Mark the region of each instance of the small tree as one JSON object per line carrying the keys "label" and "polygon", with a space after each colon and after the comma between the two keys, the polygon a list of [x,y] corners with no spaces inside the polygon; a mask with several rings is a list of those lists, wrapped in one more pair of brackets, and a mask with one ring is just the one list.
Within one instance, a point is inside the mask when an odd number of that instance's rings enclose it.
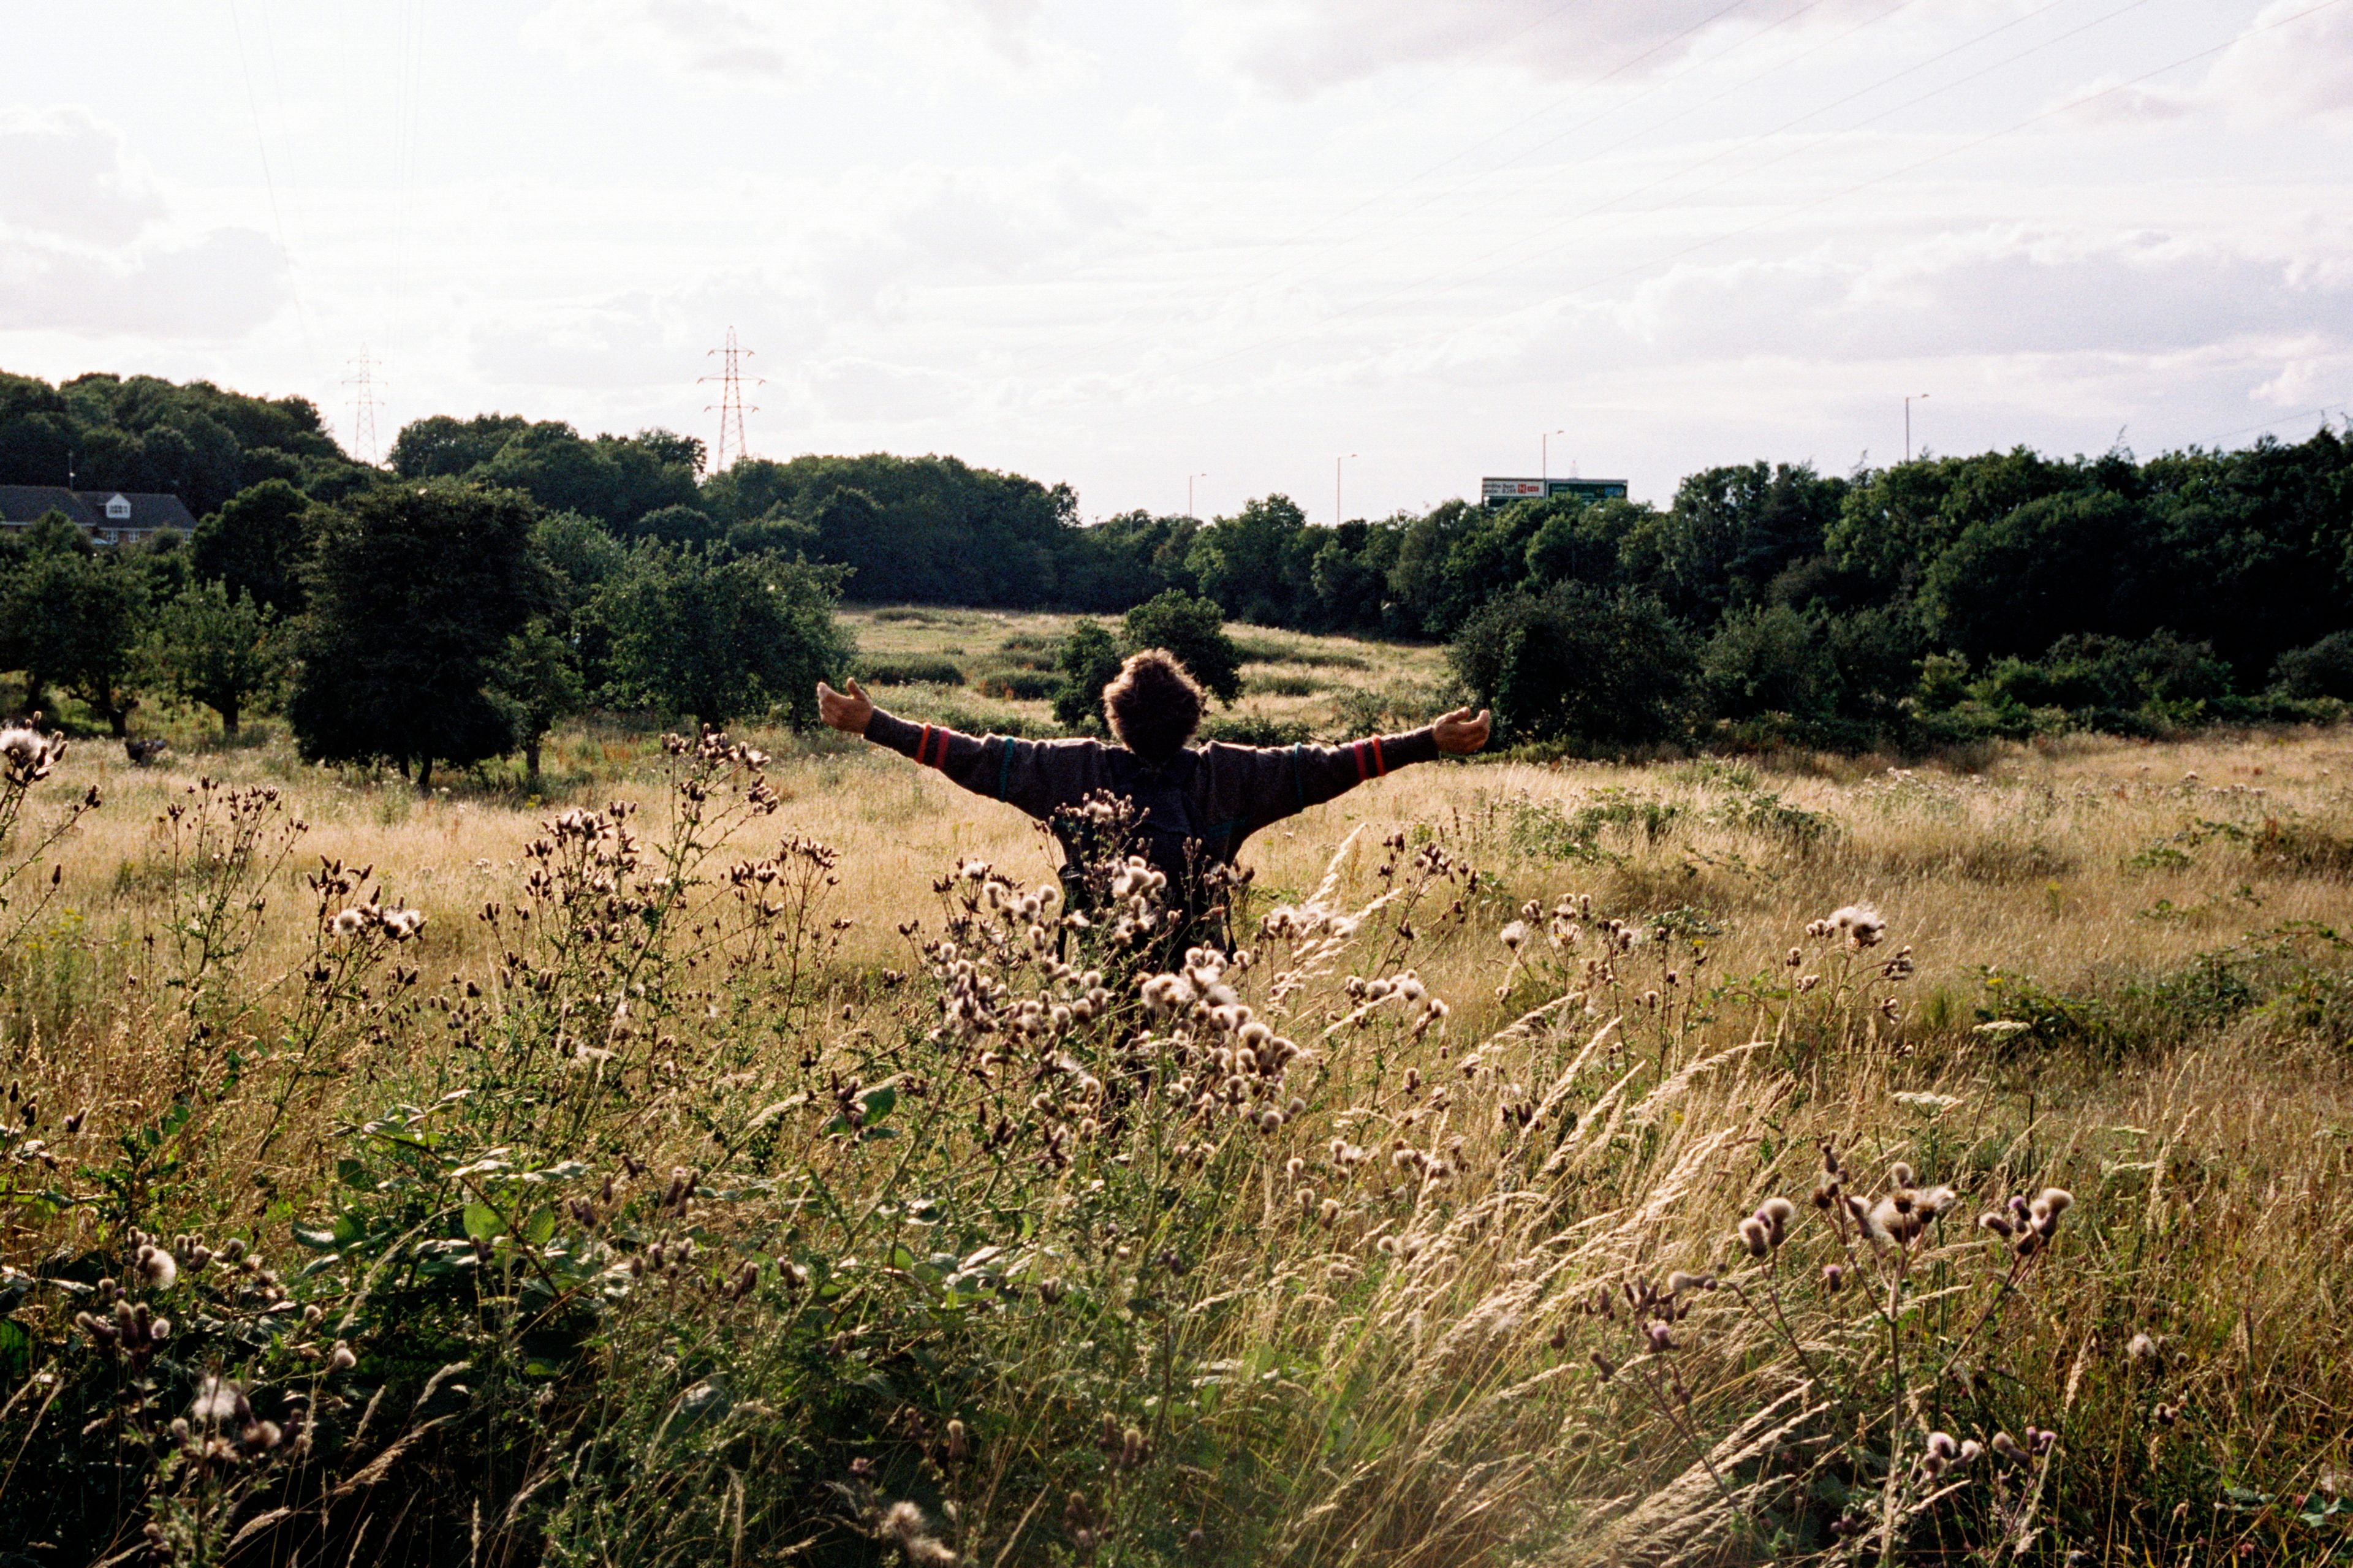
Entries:
{"label": "small tree", "polygon": [[311,543],[312,501],[283,479],[270,479],[239,492],[198,523],[188,542],[192,563],[198,576],[223,581],[232,597],[244,591],[281,615],[295,615],[304,607],[299,570]]}
{"label": "small tree", "polygon": [[1060,646],[1057,663],[1063,680],[1055,696],[1056,721],[1072,730],[1098,728],[1102,725],[1102,693],[1120,669],[1124,653],[1118,641],[1109,630],[1093,619],[1082,618],[1072,623]]}
{"label": "small tree", "polygon": [[1217,604],[1172,588],[1126,613],[1123,626],[1126,652],[1159,647],[1174,655],[1205,689],[1229,706],[1240,696],[1240,649],[1224,631],[1224,617]]}
{"label": "small tree", "polygon": [[233,598],[224,582],[194,583],[164,605],[146,637],[148,663],[159,679],[178,696],[213,709],[220,718],[225,736],[237,736],[243,711],[252,700],[275,689],[285,671],[284,642],[277,616],[248,591],[239,591]]}
{"label": "small tree", "polygon": [[488,690],[509,641],[548,598],[548,574],[529,543],[537,510],[526,495],[453,480],[386,486],[354,497],[327,513],[308,588],[311,606],[298,644],[301,665],[286,709],[302,756],[310,760],[360,763],[392,759],[427,789],[436,760],[466,765],[514,750],[513,711]]}
{"label": "small tree", "polygon": [[838,675],[853,649],[835,617],[842,571],[773,556],[723,558],[722,552],[648,543],[633,551],[628,567],[601,595],[596,615],[610,635],[614,695],[625,701],[645,703],[669,713],[689,713],[714,727],[775,705],[796,728],[816,722],[814,689],[818,680]]}
{"label": "small tree", "polygon": [[1695,661],[1688,635],[1654,598],[1629,594],[1609,595],[1576,582],[1564,582],[1539,595],[1520,589],[1496,598],[1466,622],[1449,653],[1456,671],[1482,703],[1492,704],[1498,726],[1509,740],[1570,739],[1622,746],[1670,739],[1690,726]]}
{"label": "small tree", "polygon": [[0,636],[7,663],[26,672],[26,706],[43,707],[47,688],[54,681],[82,700],[116,737],[126,733],[129,715],[138,706],[136,644],[148,601],[146,578],[136,563],[116,552],[93,552],[70,521],[53,513],[28,529],[25,558],[0,597]]}
{"label": "small tree", "polygon": [[493,691],[509,706],[515,740],[525,757],[527,776],[535,782],[540,775],[542,742],[556,722],[581,710],[586,701],[586,689],[575,650],[543,619],[536,619],[509,639],[504,654],[493,673]]}

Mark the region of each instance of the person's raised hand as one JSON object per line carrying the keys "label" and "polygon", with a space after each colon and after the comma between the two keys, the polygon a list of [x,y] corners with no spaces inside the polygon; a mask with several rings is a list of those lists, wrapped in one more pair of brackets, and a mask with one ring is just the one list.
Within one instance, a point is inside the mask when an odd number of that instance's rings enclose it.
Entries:
{"label": "person's raised hand", "polygon": [[875,710],[873,702],[865,694],[855,678],[845,679],[846,692],[839,691],[821,679],[817,689],[821,718],[828,726],[851,734],[863,735]]}
{"label": "person's raised hand", "polygon": [[1438,718],[1433,726],[1436,743],[1441,753],[1468,754],[1481,750],[1489,739],[1492,714],[1486,709],[1476,711],[1466,706]]}

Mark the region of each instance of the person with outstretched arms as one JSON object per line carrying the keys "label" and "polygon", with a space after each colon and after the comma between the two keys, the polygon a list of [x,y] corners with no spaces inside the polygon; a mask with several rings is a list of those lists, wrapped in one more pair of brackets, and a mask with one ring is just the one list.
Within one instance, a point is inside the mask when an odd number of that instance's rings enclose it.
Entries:
{"label": "person with outstretched arms", "polygon": [[1345,746],[1245,746],[1223,742],[1190,743],[1204,712],[1203,692],[1178,661],[1164,649],[1131,654],[1103,693],[1104,714],[1116,744],[1085,738],[1039,742],[994,735],[976,738],[942,726],[907,721],[878,709],[852,679],[844,692],[820,681],[817,691],[823,721],[934,767],[967,790],[1000,800],[1054,828],[1066,849],[1065,883],[1080,897],[1079,861],[1091,851],[1076,840],[1073,809],[1100,795],[1130,804],[1134,818],[1126,851],[1141,853],[1166,874],[1188,916],[1197,916],[1205,870],[1230,867],[1241,845],[1256,831],[1409,764],[1480,751],[1490,735],[1490,713],[1461,708],[1413,732],[1366,738]]}

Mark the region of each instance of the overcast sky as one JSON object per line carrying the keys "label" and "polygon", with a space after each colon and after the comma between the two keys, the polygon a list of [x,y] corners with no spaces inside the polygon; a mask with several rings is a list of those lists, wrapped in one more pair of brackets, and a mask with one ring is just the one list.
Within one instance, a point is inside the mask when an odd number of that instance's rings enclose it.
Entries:
{"label": "overcast sky", "polygon": [[658,424],[712,437],[707,353],[733,325],[755,353],[752,452],[940,451],[1075,486],[1085,515],[1183,509],[1190,473],[1204,516],[1281,489],[1328,521],[1342,453],[1348,516],[1420,507],[1536,468],[1546,431],[1554,471],[1621,478],[1660,500],[1693,468],[1769,457],[1839,471],[1902,456],[1906,393],[1916,446],[1951,452],[2023,443],[2063,453],[2302,437],[2353,396],[2353,0],[1204,0],[1181,7],[1039,0],[396,0],[332,6],[283,0],[83,0],[0,16],[0,368],[56,379],[91,370],[151,373],[317,400],[349,445],[353,364],[365,346],[379,364],[381,439],[423,413],[511,412],[622,432]]}

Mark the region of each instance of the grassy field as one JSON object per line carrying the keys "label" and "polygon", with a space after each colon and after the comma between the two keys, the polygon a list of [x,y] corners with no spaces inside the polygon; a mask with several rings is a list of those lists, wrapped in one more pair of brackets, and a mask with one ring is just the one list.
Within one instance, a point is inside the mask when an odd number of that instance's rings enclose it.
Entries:
{"label": "grassy field", "polygon": [[[0,1538],[54,1543],[25,1561],[813,1562],[1461,1563],[2000,1557],[2125,1563],[2341,1557],[2353,1404],[2352,958],[2340,933],[2353,881],[2353,736],[2315,731],[2151,745],[2085,738],[1918,768],[1810,756],[1612,765],[1430,764],[1364,787],[1254,839],[1233,960],[1185,964],[1062,919],[1045,839],[1008,811],[857,742],[753,733],[763,760],[607,729],[558,736],[542,800],[499,789],[434,795],[301,767],[276,739],[134,770],[92,742],[28,789],[1,858],[8,1131],[0,1145]],[[856,616],[864,659],[954,661],[963,681],[877,682],[877,700],[916,717],[1047,719],[1004,678],[1049,658],[1053,618],[885,608]],[[1350,730],[1354,700],[1436,707],[1443,674],[1431,652],[1253,633],[1246,706],[1330,733]],[[32,853],[92,786],[104,803]]]}
{"label": "grassy field", "polygon": [[[1074,616],[909,606],[855,609],[843,616],[868,666],[891,676],[934,675],[930,680],[877,679],[868,683],[878,703],[910,717],[1005,732],[1054,733],[1051,696],[1054,648]],[[1213,712],[1212,721],[1241,719],[1302,726],[1322,741],[1349,738],[1385,726],[1403,727],[1443,708],[1452,693],[1442,647],[1385,644],[1260,628],[1240,628],[1237,638],[1247,658],[1243,696],[1230,708]]]}

